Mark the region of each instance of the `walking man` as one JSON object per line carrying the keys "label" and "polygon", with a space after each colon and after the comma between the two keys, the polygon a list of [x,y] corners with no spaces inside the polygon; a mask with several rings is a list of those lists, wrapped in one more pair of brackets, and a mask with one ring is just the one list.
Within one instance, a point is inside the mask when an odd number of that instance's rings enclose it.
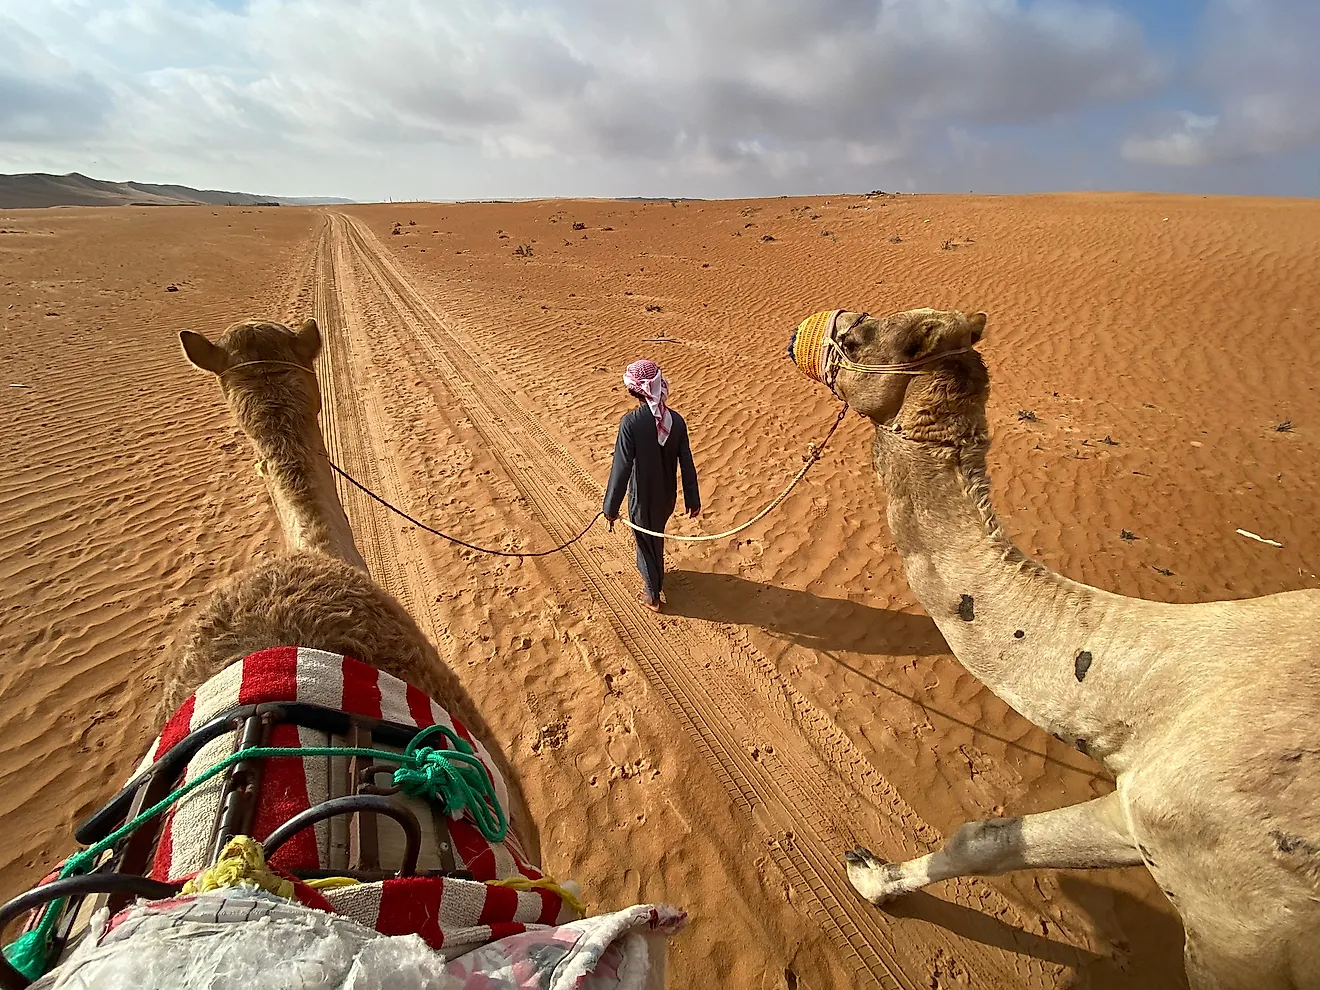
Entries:
{"label": "walking man", "polygon": [[[698,516],[701,503],[686,423],[679,414],[667,407],[669,384],[654,361],[642,360],[629,365],[624,374],[625,387],[640,404],[622,418],[618,431],[611,473],[602,511],[612,528],[618,518],[626,487],[629,503],[629,518],[634,524],[661,534],[677,504],[677,475],[681,468],[685,507],[689,518]],[[664,539],[634,531],[637,547],[637,566],[643,581],[643,590],[637,598],[654,611],[661,611],[664,570]]]}

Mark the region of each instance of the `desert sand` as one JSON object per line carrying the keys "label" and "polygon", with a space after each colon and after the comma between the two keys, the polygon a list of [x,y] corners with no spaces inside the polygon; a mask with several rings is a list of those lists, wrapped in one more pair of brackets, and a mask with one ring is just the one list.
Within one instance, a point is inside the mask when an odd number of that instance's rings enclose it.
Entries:
{"label": "desert sand", "polygon": [[[276,525],[246,443],[229,420],[213,380],[190,369],[177,348],[178,329],[216,333],[240,317],[318,318],[329,343],[321,365],[330,452],[346,470],[416,516],[468,541],[538,551],[572,535],[598,510],[618,419],[631,405],[619,378],[626,363],[644,355],[663,365],[691,430],[706,512],[675,532],[718,532],[752,515],[783,486],[836,416],[838,402],[785,359],[789,330],[809,312],[836,307],[882,313],[919,306],[987,310],[996,506],[1021,547],[1065,575],[1120,593],[1182,603],[1316,586],[1320,477],[1319,202],[1090,194],[1029,197],[841,196],[735,202],[568,202],[308,208],[123,208],[0,211],[0,457],[1,761],[0,897],[10,898],[73,849],[70,828],[126,780],[151,736],[154,690],[171,635],[211,584],[276,548]],[[851,415],[802,486],[766,521],[727,543],[669,545],[668,614],[656,617],[638,605],[630,535],[598,528],[567,554],[523,562],[476,555],[414,528],[348,488],[341,492],[372,574],[409,607],[453,664],[504,743],[533,809],[546,869],[579,882],[593,908],[662,899],[692,912],[671,953],[671,986],[744,988],[1173,987],[1183,985],[1179,921],[1145,871],[1034,872],[938,885],[883,913],[856,899],[843,874],[841,852],[859,842],[892,859],[925,852],[966,819],[1044,810],[1104,793],[1112,787],[1094,762],[1026,723],[962,670],[907,587],[884,522],[884,501],[869,464],[869,424]]]}

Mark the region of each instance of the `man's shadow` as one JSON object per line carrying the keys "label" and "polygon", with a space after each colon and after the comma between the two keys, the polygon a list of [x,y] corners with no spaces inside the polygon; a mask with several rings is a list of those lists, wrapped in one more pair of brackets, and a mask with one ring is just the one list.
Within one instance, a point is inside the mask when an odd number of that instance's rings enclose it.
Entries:
{"label": "man's shadow", "polygon": [[881,655],[932,655],[950,652],[933,621],[925,615],[916,615],[769,585],[728,574],[692,571],[676,571],[666,574],[668,612],[702,620],[756,626],[797,645],[818,651],[841,651]]}

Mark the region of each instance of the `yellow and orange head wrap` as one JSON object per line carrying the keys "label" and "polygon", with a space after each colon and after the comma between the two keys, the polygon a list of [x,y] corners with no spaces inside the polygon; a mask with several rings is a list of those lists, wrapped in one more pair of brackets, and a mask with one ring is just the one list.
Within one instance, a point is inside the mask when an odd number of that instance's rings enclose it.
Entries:
{"label": "yellow and orange head wrap", "polygon": [[789,355],[802,372],[816,381],[829,384],[825,378],[827,364],[825,358],[826,342],[833,332],[837,318],[844,310],[833,310],[815,313],[803,320],[794,332],[788,348]]}

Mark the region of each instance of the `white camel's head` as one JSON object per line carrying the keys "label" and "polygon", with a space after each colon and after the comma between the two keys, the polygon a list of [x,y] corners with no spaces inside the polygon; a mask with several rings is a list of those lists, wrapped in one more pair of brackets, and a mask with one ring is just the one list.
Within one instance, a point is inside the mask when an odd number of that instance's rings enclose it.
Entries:
{"label": "white camel's head", "polygon": [[[984,422],[984,407],[988,392],[988,377],[983,360],[974,348],[983,335],[987,314],[921,308],[880,317],[845,311],[809,318],[798,331],[791,353],[804,372],[825,382],[854,409],[883,426],[900,425],[908,434],[936,440],[967,436],[968,429]],[[815,321],[816,334],[808,327]],[[806,333],[805,344],[797,343]]]}

